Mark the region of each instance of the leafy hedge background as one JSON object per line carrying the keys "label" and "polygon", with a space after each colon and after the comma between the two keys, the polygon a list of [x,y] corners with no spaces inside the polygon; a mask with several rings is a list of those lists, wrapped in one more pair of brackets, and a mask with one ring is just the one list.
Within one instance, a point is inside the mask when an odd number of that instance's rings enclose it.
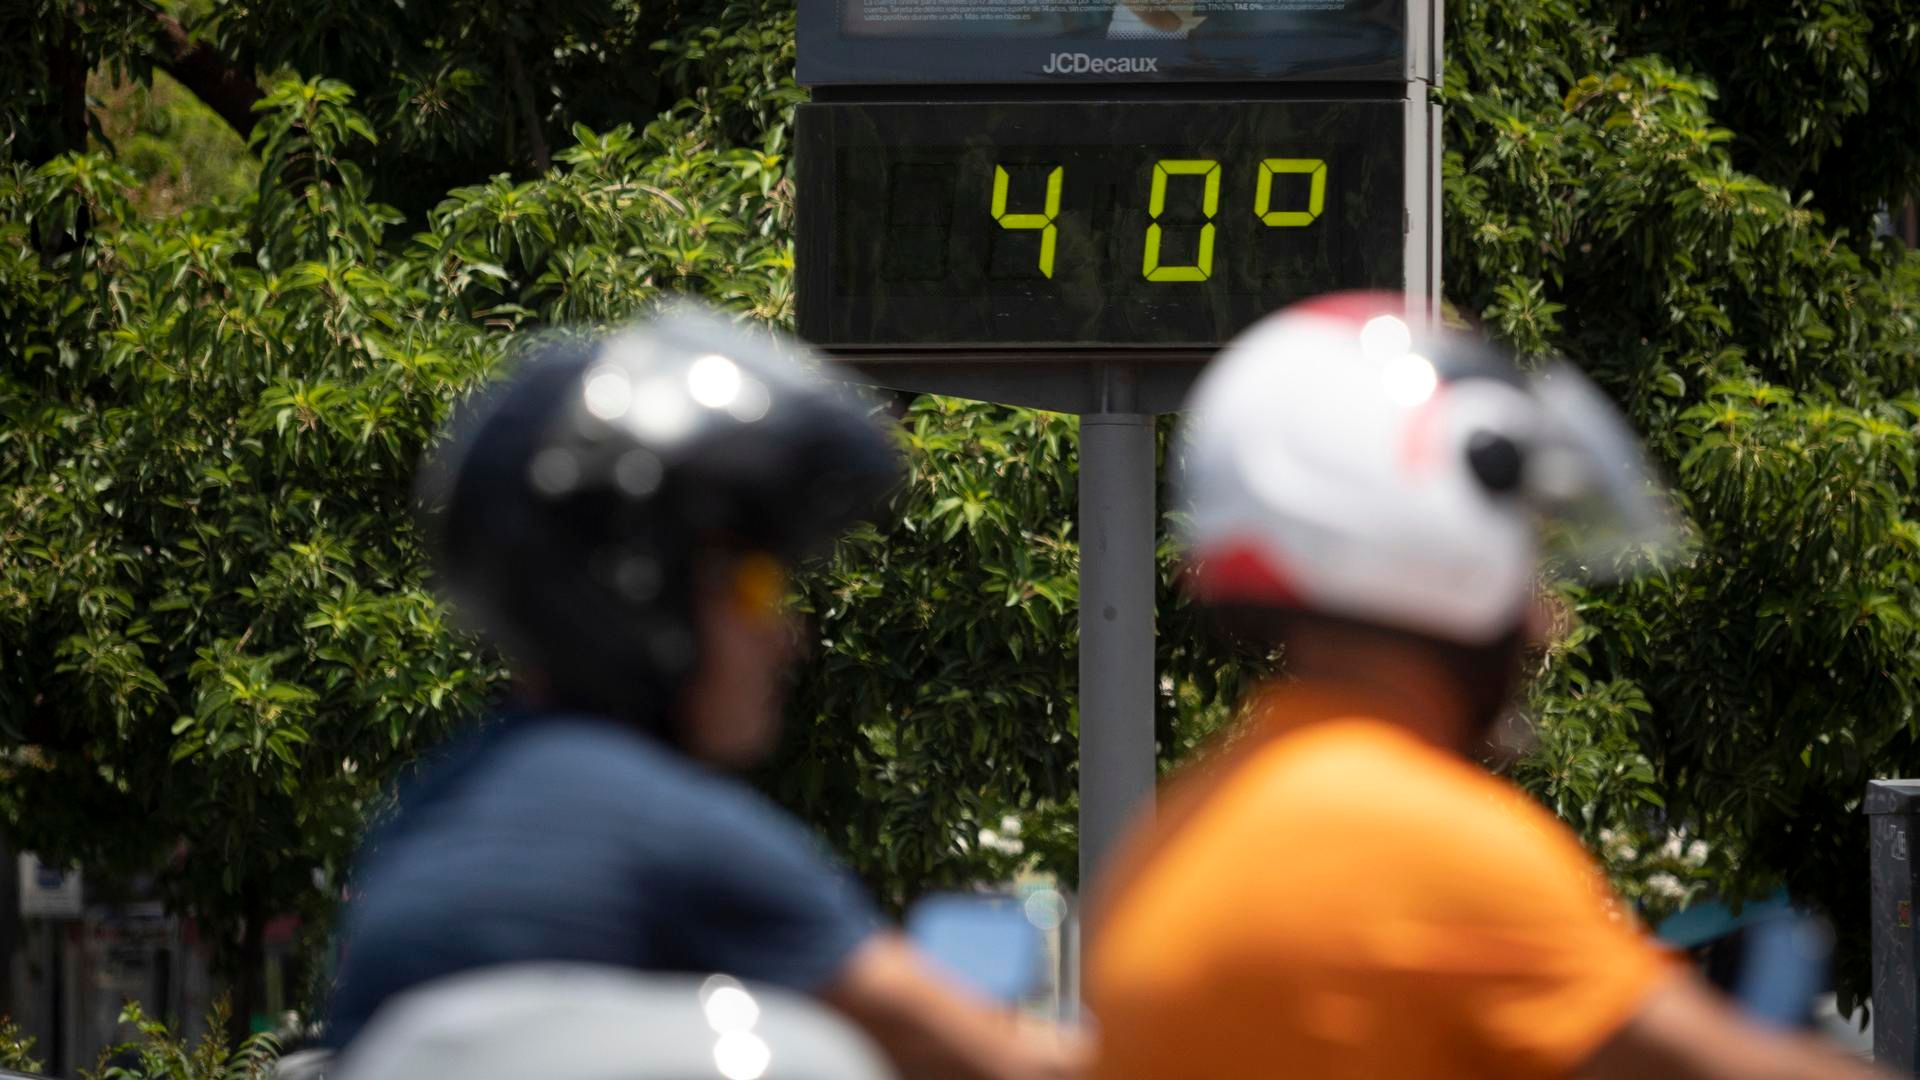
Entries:
{"label": "leafy hedge background", "polygon": [[[775,0],[471,0],[397,8],[375,0],[127,5],[35,0],[0,16],[0,814],[12,843],[128,878],[158,868],[175,909],[194,913],[247,964],[266,914],[295,909],[323,921],[357,829],[396,770],[500,689],[497,664],[450,631],[429,590],[405,505],[411,468],[450,407],[508,358],[516,331],[557,323],[611,325],[666,291],[695,292],[772,325],[792,320],[792,8]],[[1541,666],[1527,705],[1537,743],[1511,773],[1584,833],[1627,892],[1655,917],[1707,893],[1739,899],[1785,885],[1841,926],[1843,996],[1866,988],[1864,781],[1920,770],[1915,734],[1915,301],[1920,265],[1872,224],[1913,190],[1920,14],[1901,0],[1749,0],[1706,8],[1680,0],[1453,0],[1447,26],[1446,291],[1452,305],[1530,358],[1571,357],[1621,401],[1667,470],[1691,527],[1688,546],[1641,582],[1601,592],[1561,584],[1570,624]],[[1073,418],[922,396],[894,405],[914,472],[889,524],[852,537],[800,586],[817,632],[783,758],[762,777],[890,900],[1031,865],[1072,875],[1076,732]],[[1159,641],[1162,757],[1177,761],[1214,730],[1262,659],[1224,654],[1163,589]]]}

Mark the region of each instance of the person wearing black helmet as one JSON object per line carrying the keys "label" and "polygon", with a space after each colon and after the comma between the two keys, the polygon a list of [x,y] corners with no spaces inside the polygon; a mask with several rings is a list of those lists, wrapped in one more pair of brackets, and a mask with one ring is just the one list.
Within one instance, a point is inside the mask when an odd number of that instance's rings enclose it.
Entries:
{"label": "person wearing black helmet", "polygon": [[343,925],[344,959],[331,1003],[329,1041],[346,1047],[387,999],[421,984],[474,968],[528,961],[577,961],[665,971],[718,972],[816,994],[862,1024],[907,1076],[1028,1077],[1071,1076],[1080,1053],[1060,1037],[1017,1034],[1001,1011],[939,981],[797,823],[726,773],[762,759],[778,735],[781,689],[798,635],[783,607],[787,568],[875,509],[899,473],[890,443],[865,415],[770,341],[687,306],[603,341],[555,341],[471,413],[421,479],[426,526],[451,606],[504,652],[515,678],[517,704],[447,752],[402,791],[398,814],[365,843]]}

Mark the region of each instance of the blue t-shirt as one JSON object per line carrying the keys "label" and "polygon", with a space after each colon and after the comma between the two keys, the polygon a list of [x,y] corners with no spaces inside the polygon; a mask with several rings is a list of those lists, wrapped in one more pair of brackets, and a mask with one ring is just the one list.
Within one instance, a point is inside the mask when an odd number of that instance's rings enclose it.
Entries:
{"label": "blue t-shirt", "polygon": [[344,1047],[388,998],[424,982],[466,970],[521,961],[562,960],[681,972],[721,972],[809,992],[831,979],[878,924],[874,910],[850,877],[828,860],[802,825],[741,783],[708,770],[632,728],[604,720],[552,716],[510,719],[462,743],[402,792],[398,816],[363,848],[343,926],[344,958],[330,1008],[328,1042]]}

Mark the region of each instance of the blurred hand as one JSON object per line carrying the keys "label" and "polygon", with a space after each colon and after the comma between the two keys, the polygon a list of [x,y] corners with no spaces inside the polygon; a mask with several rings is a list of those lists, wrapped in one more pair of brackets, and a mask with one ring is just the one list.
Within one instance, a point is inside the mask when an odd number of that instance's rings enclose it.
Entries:
{"label": "blurred hand", "polygon": [[895,933],[878,934],[855,952],[843,971],[819,996],[866,1030],[904,1077],[920,1080],[1064,1080],[1082,1076],[1092,1062],[1093,1050],[1089,1039],[1080,1033],[1024,1018],[1010,1009],[982,999],[943,978],[909,943]]}

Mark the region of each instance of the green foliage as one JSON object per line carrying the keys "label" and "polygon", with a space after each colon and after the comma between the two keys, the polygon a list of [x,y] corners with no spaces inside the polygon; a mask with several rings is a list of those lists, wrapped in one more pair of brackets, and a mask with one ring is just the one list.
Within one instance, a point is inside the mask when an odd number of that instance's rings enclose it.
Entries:
{"label": "green foliage", "polygon": [[33,1054],[36,1039],[22,1034],[17,1025],[10,1017],[0,1017],[0,1068],[32,1073],[39,1073],[44,1066]]}
{"label": "green foliage", "polygon": [[169,884],[224,939],[284,903],[315,909],[314,867],[337,867],[387,763],[431,740],[451,716],[447,701],[471,704],[492,677],[467,648],[446,633],[406,524],[412,462],[457,392],[492,368],[481,329],[452,316],[427,273],[389,259],[380,247],[391,213],[365,203],[353,166],[333,159],[358,122],[318,91],[293,96],[264,143],[271,186],[294,156],[306,163],[300,194],[144,221],[127,200],[134,178],[100,155],[71,155],[0,175],[4,370],[0,470],[7,496],[0,518],[9,557],[0,571],[0,620],[4,620],[0,723],[28,752],[15,756],[5,794],[21,839],[106,868],[148,869],[185,838]]}
{"label": "green foliage", "polygon": [[[167,861],[173,898],[229,940],[260,911],[324,906],[309,871],[337,873],[359,822],[392,772],[499,685],[496,665],[449,631],[426,585],[405,501],[412,464],[450,405],[500,366],[512,331],[558,323],[608,326],[668,290],[693,292],[774,325],[792,319],[791,5],[485,0],[399,7],[360,0],[192,6],[176,11],[212,55],[267,78],[250,135],[261,166],[251,194],[146,216],[132,196],[153,165],[129,142],[118,159],[72,138],[59,87],[101,65],[145,81],[168,54],[145,8],[45,0],[0,25],[0,677],[1,811],[14,837],[47,855],[132,872]],[[1630,894],[1657,914],[1709,889],[1735,899],[1784,883],[1840,922],[1845,986],[1863,987],[1865,843],[1857,802],[1866,777],[1916,771],[1915,575],[1916,260],[1860,231],[1866,212],[1911,185],[1913,141],[1870,137],[1903,124],[1914,32],[1899,0],[1749,0],[1736,18],[1677,3],[1623,6],[1606,0],[1458,0],[1449,6],[1446,195],[1448,297],[1530,358],[1570,356],[1622,401],[1675,482],[1689,543],[1632,586],[1562,587],[1569,631],[1543,661],[1530,700],[1538,742],[1512,773],[1582,831]],[[913,472],[888,522],[854,537],[800,585],[818,637],[794,706],[794,738],[765,783],[827,833],[889,900],[1033,862],[1072,874],[1076,572],[1074,422],[1043,414],[920,397],[900,421]],[[1221,653],[1162,580],[1159,646],[1162,756],[1180,758],[1223,721],[1244,680],[1271,659]]]}
{"label": "green foliage", "polygon": [[[923,890],[1005,879],[1021,865],[1037,865],[1071,882],[1076,876],[1078,542],[1074,530],[1077,422],[1069,417],[924,395],[902,419],[911,474],[885,529],[866,528],[840,545],[832,560],[805,581],[804,604],[818,636],[797,705],[797,737],[765,777],[774,794],[826,829],[872,885],[896,905]],[[1168,758],[1178,756],[1223,719],[1246,669],[1213,647],[1175,596],[1171,549],[1163,557],[1158,665],[1163,678],[1157,727]],[[1002,832],[1007,817],[1018,825],[1019,845],[982,840],[981,831]]]}
{"label": "green foliage", "polygon": [[[148,221],[128,199],[136,178],[105,155],[65,155],[37,168],[11,165],[0,188],[0,341],[8,560],[0,566],[0,718],[16,747],[3,804],[21,842],[52,855],[132,872],[174,857],[168,887],[227,941],[261,911],[325,906],[306,876],[316,866],[337,881],[357,824],[392,771],[458,718],[477,712],[500,673],[447,628],[425,587],[406,502],[411,465],[452,402],[498,367],[511,331],[536,324],[611,324],[666,290],[703,294],[752,318],[785,325],[792,319],[791,193],[784,174],[792,18],[739,4],[723,23],[660,44],[668,82],[725,79],[640,130],[576,128],[551,173],[522,182],[503,176],[451,190],[408,237],[361,161],[381,131],[335,79],[285,79],[267,88],[252,138],[261,162],[256,196]],[[917,469],[886,532],[861,534],[803,587],[823,641],[796,700],[797,766],[774,772],[776,791],[829,831],[889,897],[1006,872],[1014,855],[979,844],[979,831],[1019,816],[1030,853],[1072,872],[1074,483],[1069,419],[925,398],[911,406],[902,434]],[[1162,729],[1173,747],[1182,713],[1221,713],[1235,681],[1179,631],[1162,639],[1176,682],[1163,701]],[[1165,626],[1180,631],[1183,610],[1170,603]]]}
{"label": "green foliage", "polygon": [[913,478],[900,497],[890,529],[865,529],[841,545],[831,564],[805,582],[804,606],[818,639],[798,710],[818,721],[800,726],[790,753],[767,774],[777,796],[831,824],[838,847],[853,853],[857,868],[899,902],[910,892],[1008,873],[1008,856],[980,844],[979,833],[1009,813],[1032,815],[1037,805],[1062,801],[1072,790],[1075,753],[1073,634],[1077,591],[1077,553],[1066,508],[1074,505],[1073,424],[1069,418],[925,396],[912,405],[903,421]]}
{"label": "green foliage", "polygon": [[[364,115],[382,137],[352,150],[385,201],[417,222],[449,189],[502,173],[524,179],[543,173],[578,123],[600,131],[654,117],[688,96],[747,124],[771,125],[798,94],[791,85],[792,5],[758,0],[453,0],[439,3],[395,4],[377,0],[273,0],[244,4],[175,0],[139,4],[35,0],[0,11],[0,156],[35,163],[86,146],[90,123],[85,89],[88,72],[102,68],[113,83],[155,84],[156,70],[173,75],[246,136],[248,103],[268,85],[287,74],[326,76],[356,88]],[[759,142],[731,121],[718,129],[745,144]]]}
{"label": "green foliage", "polygon": [[1920,116],[1911,105],[1920,98],[1920,8],[1909,0],[1798,0],[1794,2],[1666,3],[1651,6],[1614,0],[1593,6],[1598,18],[1613,25],[1613,36],[1625,53],[1659,55],[1680,67],[1709,77],[1721,92],[1715,118],[1735,133],[1730,143],[1733,165],[1789,192],[1811,194],[1811,205],[1860,237],[1876,211],[1916,195],[1915,175],[1920,166]]}
{"label": "green foliage", "polygon": [[245,140],[215,114],[164,73],[155,72],[150,88],[135,82],[112,84],[97,76],[90,82],[90,92],[100,103],[98,110],[102,140],[113,149],[116,159],[134,175],[141,186],[130,197],[135,208],[147,217],[164,216],[220,200],[240,200],[257,187],[258,162],[248,153]]}
{"label": "green foliage", "polygon": [[203,1037],[192,1046],[177,1037],[163,1021],[146,1016],[140,1004],[129,1000],[118,1017],[121,1024],[133,1027],[139,1040],[107,1049],[101,1056],[101,1064],[84,1080],[269,1080],[280,1050],[272,1034],[256,1033],[229,1047],[225,1037],[230,1017],[230,1004],[223,996],[210,1007]]}
{"label": "green foliage", "polygon": [[[700,293],[757,320],[791,321],[791,198],[784,176],[785,125],[758,114],[764,94],[691,101],[642,129],[576,130],[550,174],[518,183],[505,175],[448,192],[414,235],[402,234],[358,156],[379,135],[342,82],[288,78],[268,87],[253,138],[261,163],[256,195],[152,221],[130,202],[136,177],[104,154],[70,154],[0,174],[0,438],[6,560],[0,564],[0,727],[13,747],[0,802],[16,842],[114,874],[166,866],[170,895],[229,946],[271,910],[324,911],[328,899],[309,879],[315,867],[337,882],[359,824],[394,771],[454,722],[479,710],[501,676],[495,664],[450,631],[426,587],[407,505],[411,467],[452,402],[497,369],[517,328],[554,323],[608,325],[667,290]],[[1070,788],[1070,655],[1058,644],[1071,602],[1069,425],[1059,418],[929,401],[915,407],[922,463],[963,446],[1003,453],[1017,437],[1051,431],[1034,465],[1060,474],[1055,506],[1025,490],[1020,469],[976,460],[977,478],[929,467],[903,498],[902,531],[924,531],[948,561],[1012,514],[1052,515],[1041,565],[1007,547],[1006,564],[951,577],[954,596],[931,621],[974,624],[972,665],[939,689],[998,679],[991,629],[1041,616],[1018,603],[1030,587],[1053,592],[1050,620],[1025,632],[1033,677],[1009,690],[1055,718],[1050,729],[995,728],[984,743],[964,726],[992,703],[927,699],[915,719],[941,719],[940,738],[875,734],[879,756],[829,753],[862,769],[829,785],[787,792],[818,822],[876,853],[857,860],[894,893],[1004,867],[1005,857],[954,852],[950,842]],[[894,613],[878,611],[871,628],[828,615],[837,643],[821,660],[832,695],[804,688],[799,700],[838,709],[844,670],[905,665],[920,651],[910,638],[885,639],[886,665],[867,652]],[[935,807],[915,816],[848,802],[841,793],[870,790],[920,753],[939,764],[923,776]],[[715,41],[662,47],[691,70],[766,71],[732,55],[762,41],[744,27]],[[1025,770],[987,792],[938,794],[954,767],[981,789],[970,747]],[[891,704],[876,697],[864,712],[797,725],[845,748],[870,737],[855,726]],[[957,490],[966,496],[928,526],[913,515]],[[759,143],[732,147],[714,129],[760,130]],[[946,531],[973,512],[977,529]]]}
{"label": "green foliage", "polygon": [[358,89],[367,120],[383,134],[378,144],[361,150],[368,173],[387,200],[416,218],[451,188],[502,172],[524,177],[538,175],[578,123],[600,131],[653,116],[686,92],[647,55],[651,42],[677,34],[698,35],[696,28],[724,22],[735,32],[756,37],[759,3],[726,18],[715,0],[542,0],[479,0],[399,5],[375,0],[270,0],[246,5],[214,5],[191,25],[219,54],[248,69],[326,74]]}
{"label": "green foliage", "polygon": [[[1738,900],[1785,882],[1796,897],[1827,910],[1842,926],[1842,990],[1865,989],[1866,839],[1858,804],[1867,778],[1919,769],[1913,702],[1920,680],[1916,643],[1915,474],[1916,257],[1830,229],[1806,197],[1738,171],[1729,156],[1733,136],[1714,122],[1712,85],[1655,58],[1617,56],[1603,6],[1561,0],[1470,0],[1450,6],[1446,183],[1449,295],[1528,355],[1567,354],[1608,385],[1664,462],[1693,528],[1688,548],[1627,588],[1568,591],[1581,628],[1549,658],[1533,697],[1541,744],[1515,772],[1604,851],[1601,832],[1633,839],[1610,850],[1664,848],[1670,835],[1704,840],[1712,857],[1651,872],[1638,857],[1615,859],[1617,877],[1656,914],[1705,887]],[[1678,876],[1680,889],[1647,889],[1654,872]]]}
{"label": "green foliage", "polygon": [[0,159],[39,163],[61,153],[84,149],[90,131],[98,130],[87,109],[86,89],[89,73],[102,68],[115,81],[150,79],[157,47],[158,28],[140,4],[87,4],[71,0],[30,0],[0,8]]}

